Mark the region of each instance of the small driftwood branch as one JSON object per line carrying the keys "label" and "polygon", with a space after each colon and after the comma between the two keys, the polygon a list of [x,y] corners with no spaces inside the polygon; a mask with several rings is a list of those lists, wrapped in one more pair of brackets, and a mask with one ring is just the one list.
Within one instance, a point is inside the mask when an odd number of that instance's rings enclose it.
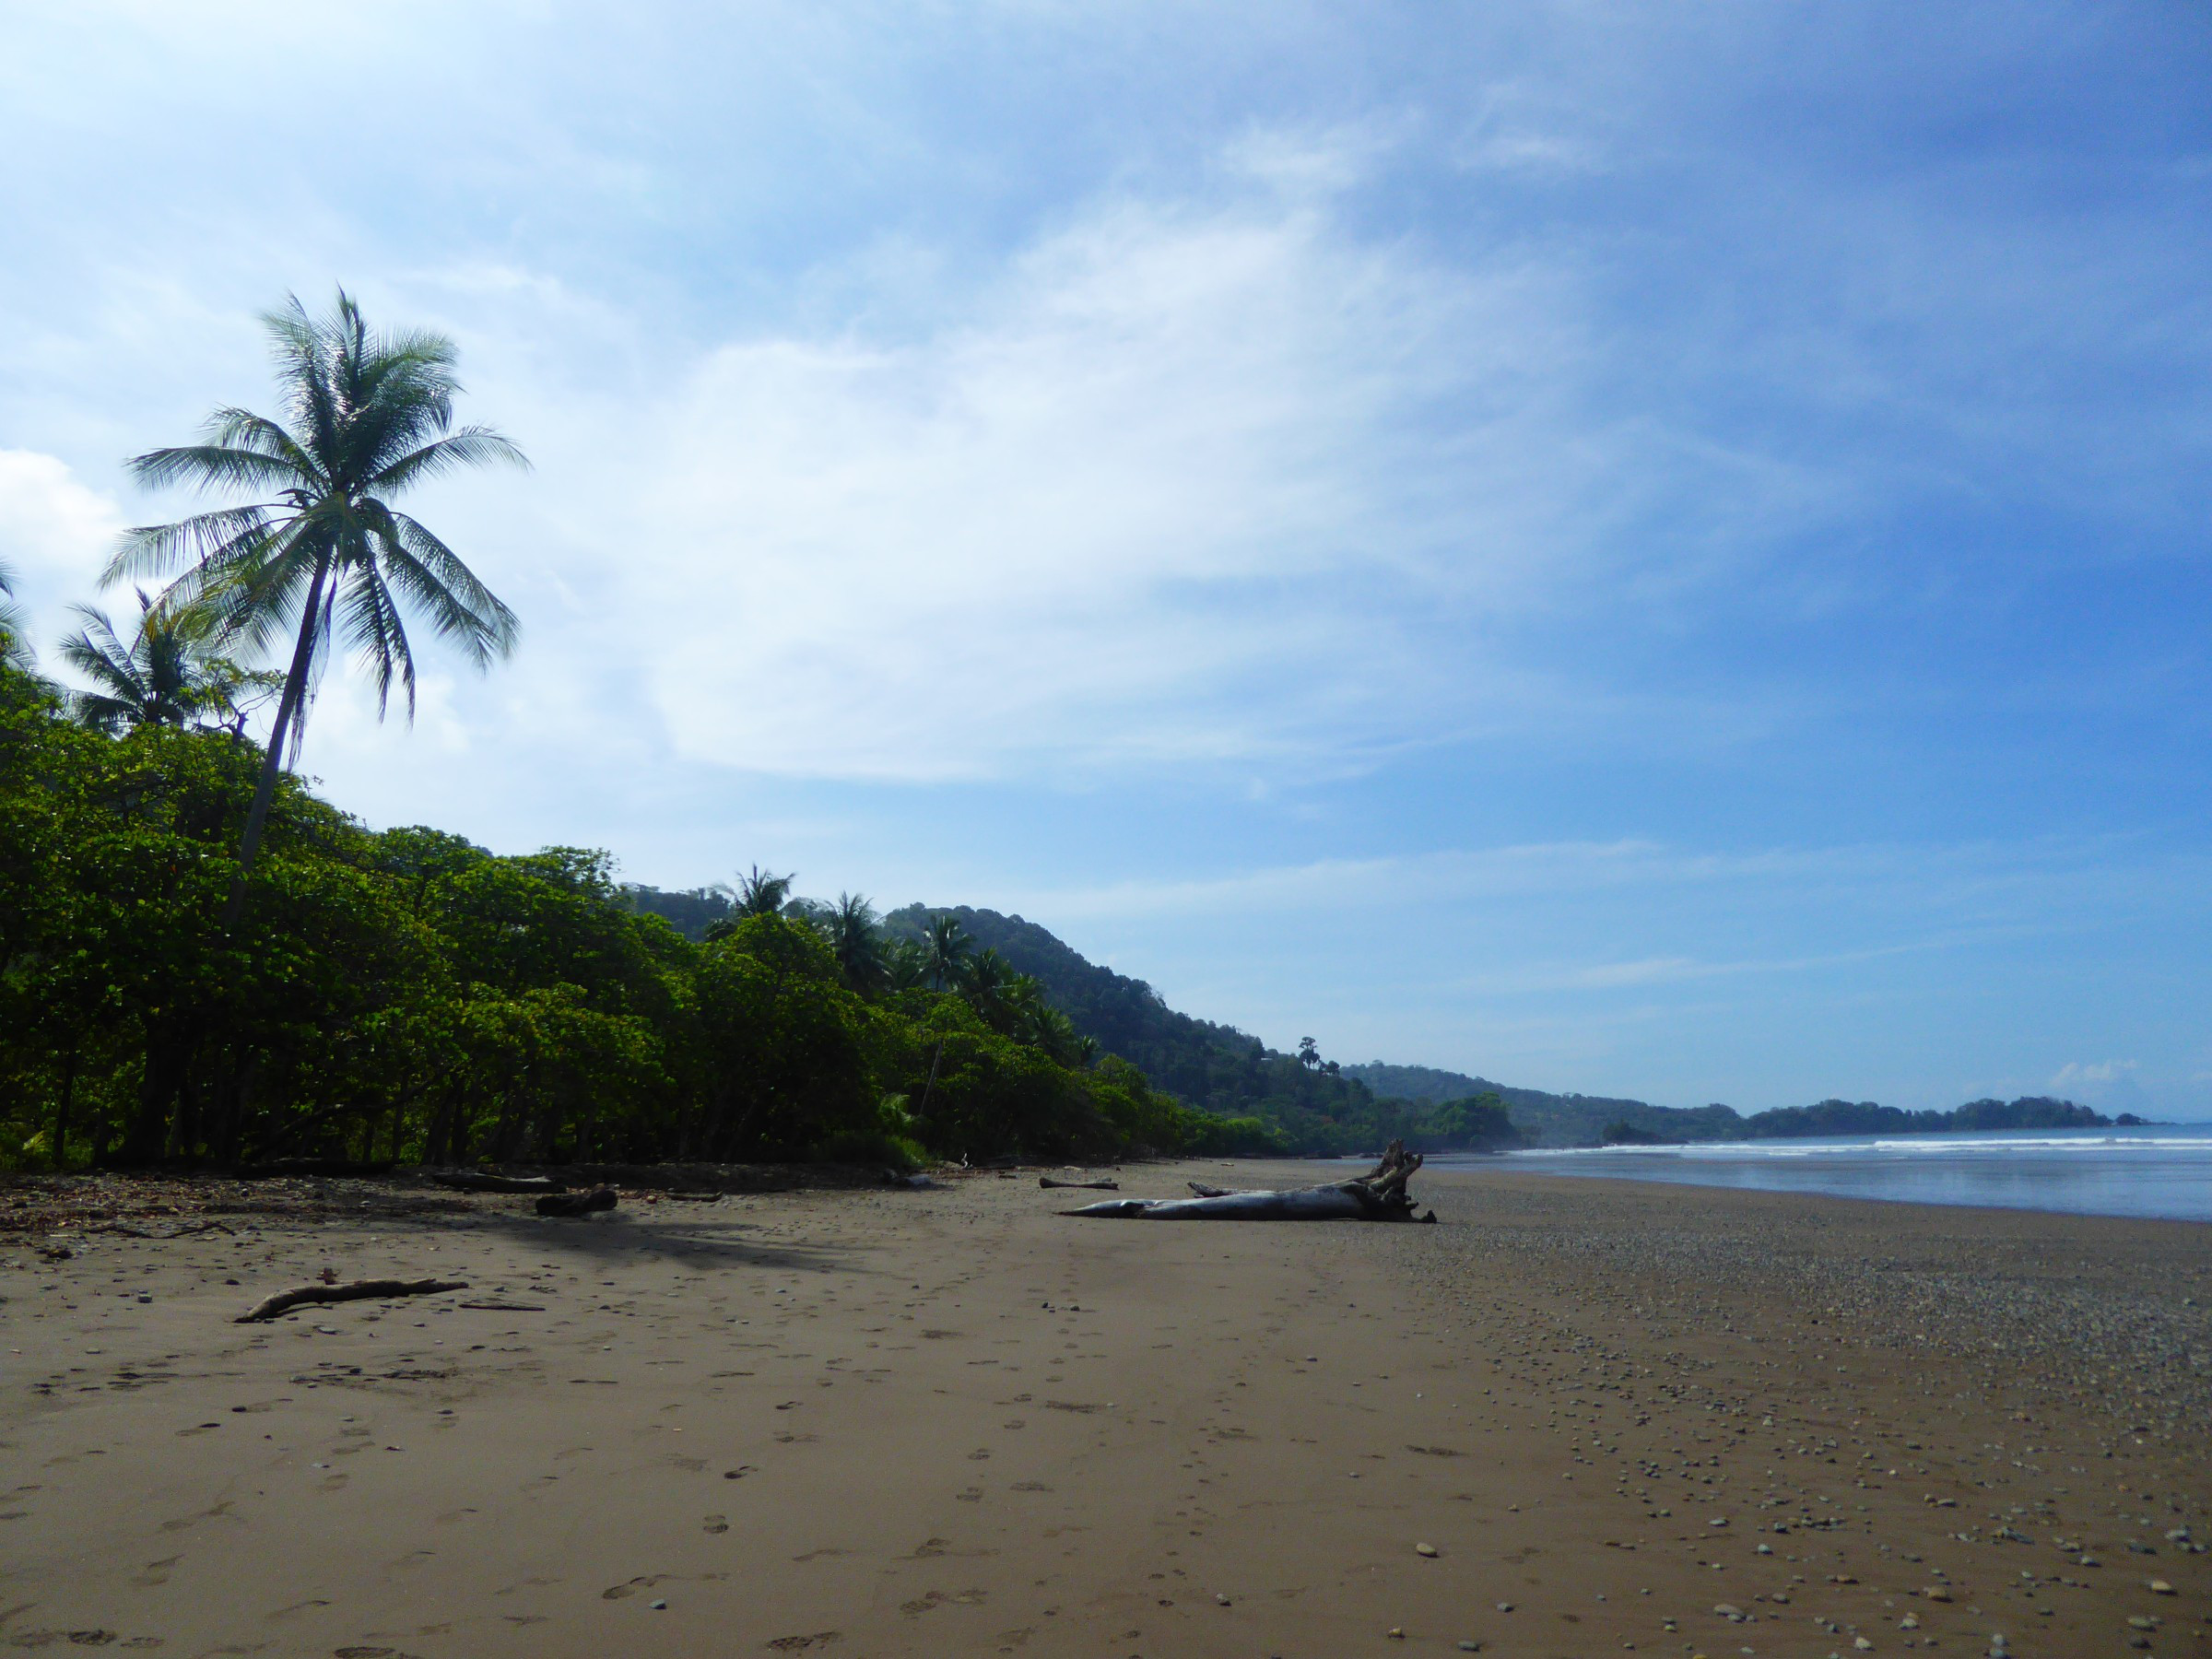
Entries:
{"label": "small driftwood branch", "polygon": [[297,1306],[442,1292],[467,1288],[465,1281],[424,1278],[416,1280],[371,1279],[337,1284],[316,1284],[294,1288],[270,1295],[240,1316],[233,1323],[254,1323],[269,1320]]}
{"label": "small driftwood branch", "polygon": [[140,1239],[164,1241],[190,1235],[217,1231],[231,1235],[234,1230],[219,1220],[207,1219],[196,1222],[184,1223],[165,1233],[151,1232],[117,1220],[97,1223],[84,1229],[88,1232],[103,1232]]}
{"label": "small driftwood branch", "polygon": [[443,1186],[472,1192],[558,1194],[567,1191],[566,1184],[548,1176],[512,1177],[490,1172],[471,1171],[433,1171],[431,1178]]}
{"label": "small driftwood branch", "polygon": [[1414,1202],[1406,1191],[1407,1180],[1424,1162],[1420,1155],[1406,1151],[1402,1141],[1393,1141],[1374,1171],[1363,1177],[1303,1189],[1232,1192],[1191,1182],[1192,1198],[1176,1200],[1112,1199],[1063,1213],[1078,1217],[1174,1220],[1320,1220],[1435,1221],[1434,1211],[1416,1217]]}
{"label": "small driftwood branch", "polygon": [[1065,1181],[1041,1176],[1039,1185],[1045,1189],[1067,1189],[1119,1191],[1118,1182],[1111,1180],[1081,1181]]}

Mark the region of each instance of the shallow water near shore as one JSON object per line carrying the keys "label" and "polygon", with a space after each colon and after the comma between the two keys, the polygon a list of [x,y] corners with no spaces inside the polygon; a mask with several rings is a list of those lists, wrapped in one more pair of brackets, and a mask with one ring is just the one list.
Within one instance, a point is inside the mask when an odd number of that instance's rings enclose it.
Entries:
{"label": "shallow water near shore", "polygon": [[[2077,1130],[2018,1131],[1524,1151],[1506,1155],[1510,1166],[1546,1172],[1911,1202],[2137,1218],[2212,1221],[2212,1123]],[[1430,1160],[1438,1166],[1496,1164],[1496,1159],[1446,1153]]]}

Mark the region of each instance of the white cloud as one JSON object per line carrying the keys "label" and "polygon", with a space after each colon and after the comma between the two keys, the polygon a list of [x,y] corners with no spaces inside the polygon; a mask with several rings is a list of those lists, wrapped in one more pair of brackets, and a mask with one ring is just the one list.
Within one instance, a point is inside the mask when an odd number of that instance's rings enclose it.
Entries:
{"label": "white cloud", "polygon": [[64,591],[88,595],[124,520],[113,500],[79,482],[66,465],[54,456],[28,450],[0,449],[0,558],[17,569],[26,595],[49,596]]}

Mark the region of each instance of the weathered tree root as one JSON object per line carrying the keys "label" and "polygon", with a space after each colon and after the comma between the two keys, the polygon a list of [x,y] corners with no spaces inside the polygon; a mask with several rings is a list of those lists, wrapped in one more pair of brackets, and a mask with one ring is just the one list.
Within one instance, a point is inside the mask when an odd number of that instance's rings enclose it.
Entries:
{"label": "weathered tree root", "polygon": [[297,1306],[396,1297],[465,1289],[468,1288],[465,1281],[425,1278],[417,1280],[376,1279],[359,1280],[343,1284],[302,1286],[272,1294],[235,1319],[233,1323],[256,1323],[272,1319]]}
{"label": "weathered tree root", "polygon": [[1191,1182],[1194,1198],[1178,1200],[1112,1199],[1061,1213],[1068,1216],[1171,1220],[1321,1220],[1342,1219],[1435,1222],[1434,1211],[1416,1217],[1414,1202],[1406,1190],[1408,1179],[1424,1162],[1420,1155],[1407,1152],[1402,1141],[1393,1141],[1374,1171],[1363,1177],[1304,1189],[1232,1192]]}

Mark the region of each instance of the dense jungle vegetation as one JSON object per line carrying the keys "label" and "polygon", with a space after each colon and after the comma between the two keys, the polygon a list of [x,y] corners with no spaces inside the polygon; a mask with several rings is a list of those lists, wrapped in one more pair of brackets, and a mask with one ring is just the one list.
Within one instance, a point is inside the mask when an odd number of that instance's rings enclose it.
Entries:
{"label": "dense jungle vegetation", "polygon": [[288,776],[278,782],[235,924],[222,924],[264,754],[248,737],[181,719],[86,723],[32,675],[0,665],[0,1159],[18,1166],[154,1160],[248,1162],[288,1157],[419,1159],[903,1159],[1263,1148],[1276,1143],[1256,1122],[1230,1122],[1181,1106],[1125,1061],[1100,1055],[1027,980],[949,924],[906,942],[885,935],[864,901],[794,907],[786,880],[757,874],[710,938],[695,942],[625,900],[604,853],[561,848],[502,858],[434,829],[368,830]]}

